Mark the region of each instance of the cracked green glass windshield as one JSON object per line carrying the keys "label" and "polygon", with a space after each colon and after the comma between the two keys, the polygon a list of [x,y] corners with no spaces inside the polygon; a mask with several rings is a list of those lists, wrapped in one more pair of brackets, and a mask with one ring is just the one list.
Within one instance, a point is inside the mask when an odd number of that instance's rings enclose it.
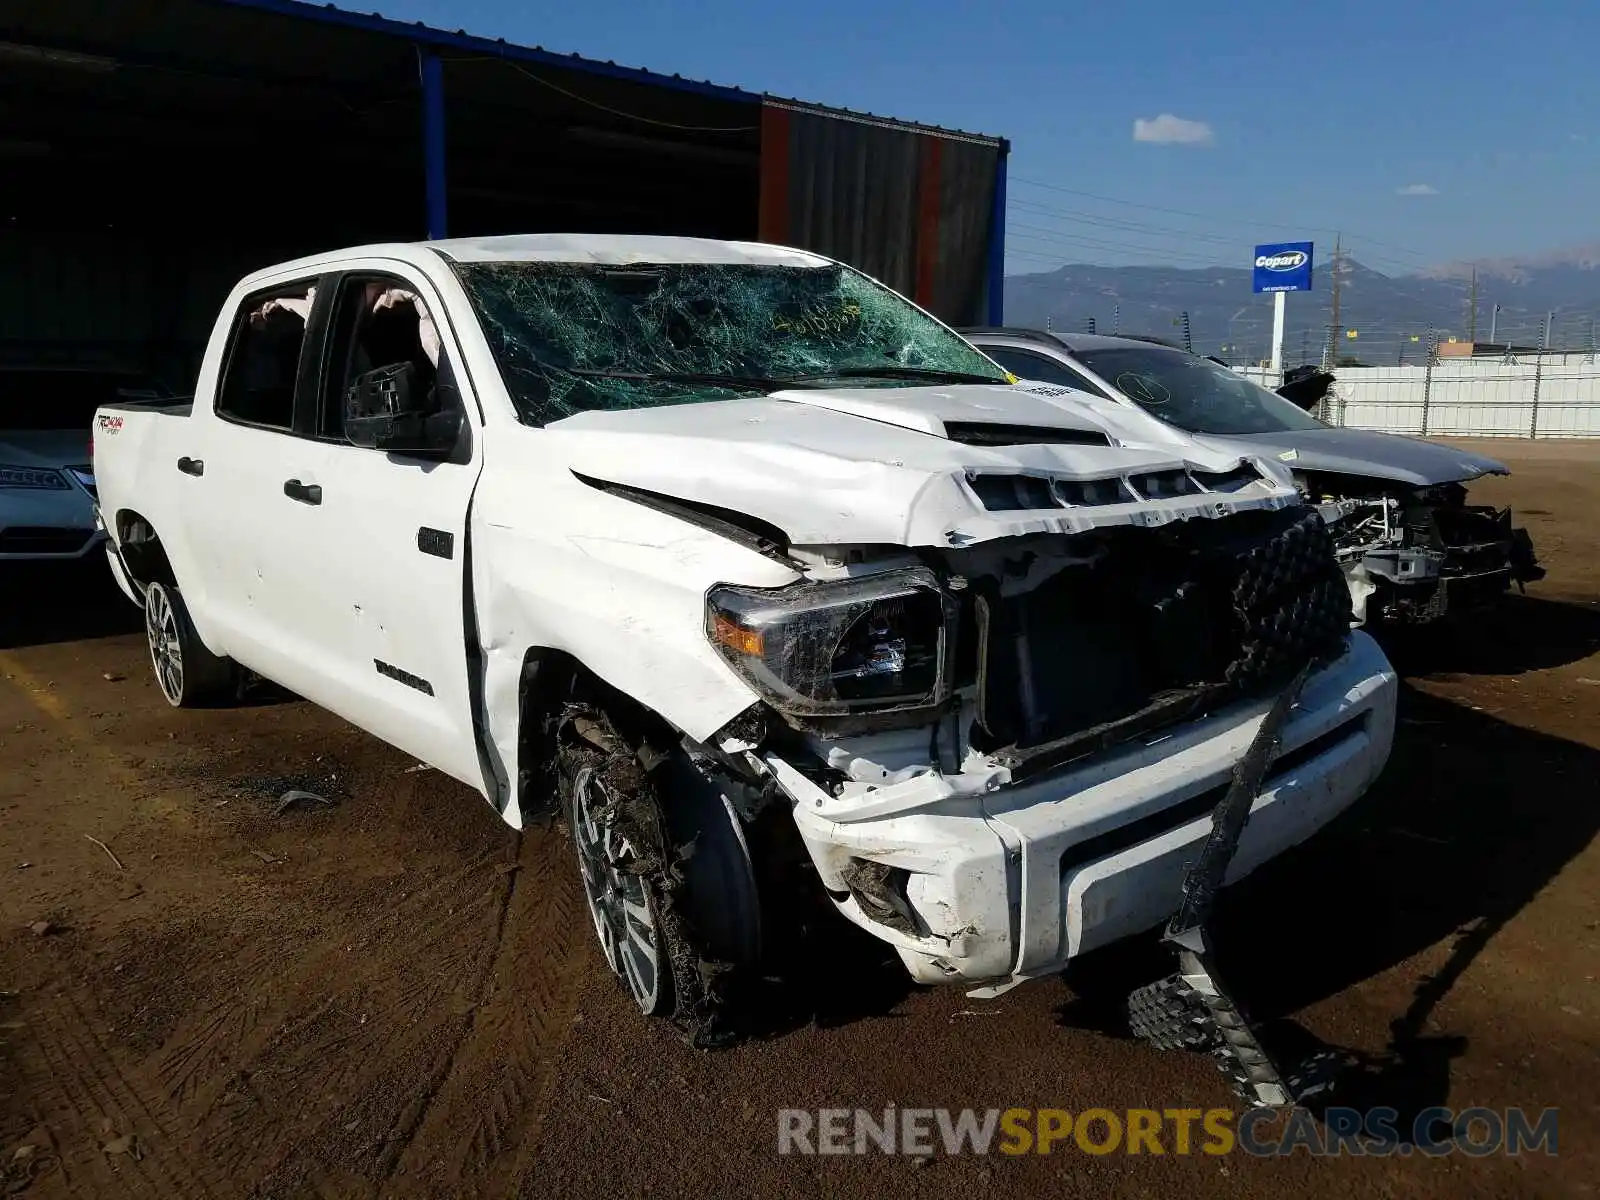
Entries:
{"label": "cracked green glass windshield", "polygon": [[583,411],[649,407],[767,393],[785,387],[902,387],[919,383],[1008,383],[1006,374],[973,347],[886,287],[848,268],[726,264],[601,265],[502,262],[455,264],[522,420],[537,426]]}

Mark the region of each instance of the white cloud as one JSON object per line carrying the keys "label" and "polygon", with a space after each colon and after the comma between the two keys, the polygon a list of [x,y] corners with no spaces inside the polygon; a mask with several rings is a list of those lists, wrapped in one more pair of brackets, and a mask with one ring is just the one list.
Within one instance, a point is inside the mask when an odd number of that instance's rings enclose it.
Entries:
{"label": "white cloud", "polygon": [[1135,141],[1162,144],[1179,144],[1197,146],[1210,146],[1214,141],[1214,132],[1209,123],[1182,118],[1169,113],[1164,113],[1152,119],[1139,118],[1134,121],[1133,136]]}
{"label": "white cloud", "polygon": [[1415,183],[1396,188],[1396,194],[1403,196],[1431,196],[1440,194],[1437,188],[1425,183]]}

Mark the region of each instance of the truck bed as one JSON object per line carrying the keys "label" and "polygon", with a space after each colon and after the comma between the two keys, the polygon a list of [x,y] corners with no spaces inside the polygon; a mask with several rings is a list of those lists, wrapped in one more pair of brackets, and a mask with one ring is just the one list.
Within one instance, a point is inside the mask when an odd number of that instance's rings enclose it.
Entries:
{"label": "truck bed", "polygon": [[130,411],[139,412],[156,412],[165,415],[187,417],[192,414],[193,404],[193,396],[167,397],[140,400],[126,400],[102,405],[96,412]]}

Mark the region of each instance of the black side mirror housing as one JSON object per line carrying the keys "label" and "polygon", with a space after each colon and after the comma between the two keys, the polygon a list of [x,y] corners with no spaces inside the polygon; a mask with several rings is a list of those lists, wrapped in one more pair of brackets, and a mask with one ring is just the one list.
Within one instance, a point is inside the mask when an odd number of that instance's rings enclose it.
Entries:
{"label": "black side mirror housing", "polygon": [[459,406],[440,412],[436,394],[431,395],[418,379],[415,363],[404,362],[375,369],[358,376],[348,388],[345,398],[344,426],[346,438],[355,445],[373,449],[424,454],[446,454],[457,446],[461,432],[462,416]]}
{"label": "black side mirror housing", "polygon": [[1289,370],[1276,393],[1308,413],[1327,397],[1336,376],[1309,364]]}

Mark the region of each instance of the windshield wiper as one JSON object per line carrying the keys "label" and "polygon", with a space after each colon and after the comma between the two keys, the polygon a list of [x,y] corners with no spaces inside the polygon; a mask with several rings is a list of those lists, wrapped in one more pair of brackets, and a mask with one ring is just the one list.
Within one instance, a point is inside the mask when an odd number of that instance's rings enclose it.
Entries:
{"label": "windshield wiper", "polygon": [[937,381],[951,383],[996,384],[1006,382],[991,376],[961,371],[902,366],[845,367],[788,377],[781,381],[786,384],[833,378],[882,378]]}
{"label": "windshield wiper", "polygon": [[627,382],[646,383],[658,382],[719,387],[770,392],[786,386],[789,381],[761,377],[708,373],[652,372],[619,372],[567,367],[559,368],[569,374],[585,378],[607,379]]}

